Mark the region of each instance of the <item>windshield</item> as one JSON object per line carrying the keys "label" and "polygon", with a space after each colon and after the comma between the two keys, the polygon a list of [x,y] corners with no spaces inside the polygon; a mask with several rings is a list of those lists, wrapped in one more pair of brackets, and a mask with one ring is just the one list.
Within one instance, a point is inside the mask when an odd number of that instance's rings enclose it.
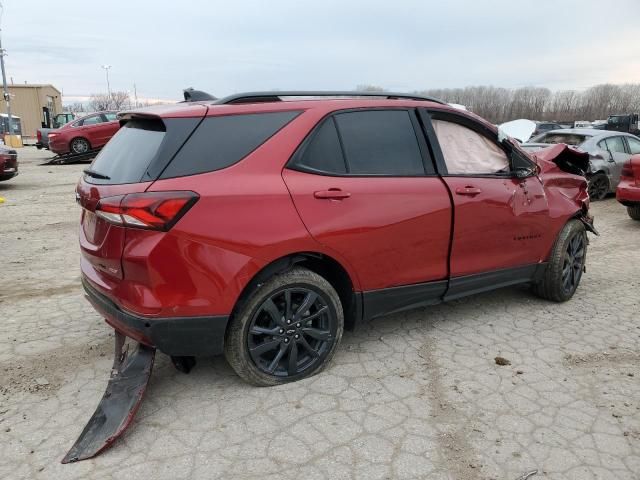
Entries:
{"label": "windshield", "polygon": [[534,138],[529,142],[534,143],[539,143],[554,144],[563,143],[569,145],[575,146],[579,146],[592,136],[582,134],[570,133],[546,133]]}

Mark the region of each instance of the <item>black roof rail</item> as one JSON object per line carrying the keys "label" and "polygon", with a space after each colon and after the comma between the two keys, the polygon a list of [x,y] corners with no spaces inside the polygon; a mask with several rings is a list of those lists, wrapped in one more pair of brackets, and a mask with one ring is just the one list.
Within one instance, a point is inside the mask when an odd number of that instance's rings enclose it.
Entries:
{"label": "black roof rail", "polygon": [[252,103],[275,102],[282,101],[282,97],[344,97],[348,98],[359,97],[365,97],[389,99],[403,99],[429,101],[441,104],[446,104],[438,99],[417,94],[389,92],[349,91],[267,91],[265,92],[248,92],[235,94],[216,100],[213,104],[235,104]]}
{"label": "black roof rail", "polygon": [[184,101],[187,102],[206,101],[210,101],[217,100],[217,98],[209,93],[191,88],[183,89]]}

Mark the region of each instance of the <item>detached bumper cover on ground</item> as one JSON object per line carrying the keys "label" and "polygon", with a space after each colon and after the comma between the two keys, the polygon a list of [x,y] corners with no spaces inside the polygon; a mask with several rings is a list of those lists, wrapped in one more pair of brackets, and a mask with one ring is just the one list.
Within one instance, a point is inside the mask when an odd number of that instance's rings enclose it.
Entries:
{"label": "detached bumper cover on ground", "polygon": [[109,383],[100,403],[78,439],[61,462],[69,463],[91,458],[112,444],[125,430],[131,422],[141,402],[151,374],[155,356],[155,349],[139,343],[134,353],[130,355],[124,347],[125,336],[116,332],[115,343],[115,355],[113,369]]}

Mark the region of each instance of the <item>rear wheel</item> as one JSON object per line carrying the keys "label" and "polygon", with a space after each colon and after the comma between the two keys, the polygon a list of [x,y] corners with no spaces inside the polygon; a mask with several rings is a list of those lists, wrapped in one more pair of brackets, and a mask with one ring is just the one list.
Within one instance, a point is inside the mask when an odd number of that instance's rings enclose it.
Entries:
{"label": "rear wheel", "polygon": [[628,214],[631,219],[635,220],[640,221],[640,204],[637,205],[629,206],[628,205],[627,210]]}
{"label": "rear wheel", "polygon": [[591,200],[603,200],[606,196],[609,191],[609,183],[608,179],[606,175],[602,173],[597,173],[590,177],[588,183],[588,190],[589,196]]}
{"label": "rear wheel", "polygon": [[90,145],[88,141],[84,138],[79,137],[72,140],[70,147],[71,152],[75,154],[80,154],[87,153],[90,149]]}
{"label": "rear wheel", "polygon": [[342,336],[344,319],[342,306],[338,294],[328,281],[312,271],[302,268],[295,268],[287,272],[274,276],[255,290],[234,315],[228,328],[225,340],[225,355],[229,363],[239,376],[248,382],[260,386],[270,386],[298,380],[319,372],[326,366],[333,356]]}
{"label": "rear wheel", "polygon": [[585,227],[580,220],[571,220],[565,226],[560,233],[553,249],[542,280],[533,286],[534,292],[542,298],[558,302],[564,302],[571,298],[579,285],[585,264],[587,248],[587,240]]}

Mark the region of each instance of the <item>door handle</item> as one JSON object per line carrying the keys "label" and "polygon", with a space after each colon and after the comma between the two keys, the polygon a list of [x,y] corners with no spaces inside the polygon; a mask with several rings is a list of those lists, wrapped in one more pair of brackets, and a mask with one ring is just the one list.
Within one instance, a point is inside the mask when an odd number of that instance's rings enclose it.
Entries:
{"label": "door handle", "polygon": [[464,187],[458,187],[455,192],[457,195],[474,196],[481,193],[482,192],[479,188],[471,186],[466,186]]}
{"label": "door handle", "polygon": [[318,191],[314,192],[314,197],[318,199],[327,199],[340,200],[351,197],[351,193],[343,191],[339,189],[335,188],[329,188],[331,189]]}

